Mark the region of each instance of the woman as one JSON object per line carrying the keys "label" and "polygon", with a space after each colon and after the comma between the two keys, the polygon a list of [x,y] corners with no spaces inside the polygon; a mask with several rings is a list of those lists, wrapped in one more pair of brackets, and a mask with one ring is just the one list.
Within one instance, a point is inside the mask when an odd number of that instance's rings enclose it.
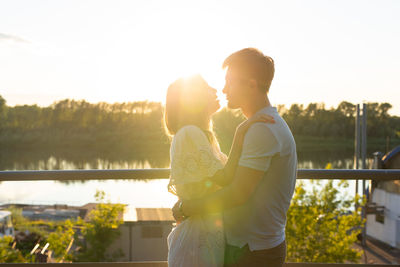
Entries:
{"label": "woman", "polygon": [[[199,74],[186,79],[179,79],[169,86],[167,93],[165,116],[165,124],[168,132],[173,138],[171,146],[171,173],[169,187],[169,191],[175,194],[181,199],[189,199],[198,198],[215,191],[219,188],[216,183],[226,172],[231,173],[237,166],[245,133],[251,124],[255,122],[273,122],[273,118],[263,115],[244,122],[237,127],[229,158],[221,152],[219,145],[212,131],[211,117],[220,107],[216,94],[216,90],[208,85]],[[224,235],[222,217],[221,213],[215,213],[204,216],[196,216],[188,218],[176,226],[168,236],[168,266],[224,266]]]}

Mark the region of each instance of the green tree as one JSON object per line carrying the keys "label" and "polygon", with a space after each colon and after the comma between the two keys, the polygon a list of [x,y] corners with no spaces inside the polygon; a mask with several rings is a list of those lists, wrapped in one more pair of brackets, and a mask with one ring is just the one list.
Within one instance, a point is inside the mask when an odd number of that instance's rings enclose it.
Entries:
{"label": "green tree", "polygon": [[[135,156],[135,161],[148,161],[152,167],[166,167],[168,163],[169,140],[163,129],[163,105],[158,102],[140,101],[136,102],[110,103],[101,102],[93,104],[82,100],[65,99],[57,102],[47,107],[40,107],[35,105],[7,106],[5,99],[0,96],[0,147],[4,150],[14,151],[18,148],[25,151],[45,151],[50,152],[57,151],[65,157],[70,157],[79,168],[82,161],[76,159],[84,153],[92,158],[99,157],[116,160],[125,160]],[[320,141],[328,141],[332,144],[337,144],[346,149],[353,149],[355,104],[343,101],[335,108],[326,108],[323,103],[311,103],[307,106],[294,104],[287,108],[282,105],[278,105],[278,110],[288,124],[294,135],[299,148],[313,150],[320,149]],[[368,147],[375,150],[382,150],[387,139],[394,145],[399,144],[400,117],[392,116],[388,113],[392,107],[389,103],[368,103],[368,109]],[[216,134],[223,152],[228,153],[232,141],[235,128],[244,118],[240,111],[223,108],[213,116],[214,126]],[[14,168],[13,162],[9,160],[7,168]],[[336,147],[326,145],[324,150]],[[150,153],[155,155],[148,159]]]}
{"label": "green tree", "polygon": [[19,250],[13,247],[13,237],[9,236],[3,236],[5,237],[0,237],[0,263],[13,263],[32,262],[32,258],[31,257],[25,258]]}
{"label": "green tree", "polygon": [[346,101],[343,101],[338,105],[337,110],[338,110],[347,117],[354,117],[355,111],[356,111],[356,107],[355,105],[351,103]]}
{"label": "green tree", "polygon": [[0,95],[0,130],[4,125],[6,120],[7,110],[6,100]]}
{"label": "green tree", "polygon": [[12,222],[13,226],[16,230],[22,230],[21,227],[24,227],[28,222],[28,221],[22,214],[22,208],[19,208],[15,206],[12,206],[8,207],[8,209],[11,213]]}
{"label": "green tree", "polygon": [[90,212],[88,223],[81,220],[77,223],[82,226],[81,229],[84,241],[79,243],[82,247],[76,258],[76,261],[85,262],[108,262],[118,260],[118,258],[122,256],[122,251],[118,250],[110,253],[108,251],[109,246],[119,237],[120,233],[118,227],[123,223],[122,219],[122,215],[124,211],[124,204],[111,204],[110,202],[104,203],[105,193],[102,191],[97,191],[95,195],[96,201],[100,203]]}
{"label": "green tree", "polygon": [[49,234],[47,241],[50,245],[49,247],[53,252],[52,257],[56,259],[58,262],[63,261],[72,261],[73,255],[66,249],[69,249],[71,244],[74,240],[74,236],[75,232],[73,228],[75,224],[71,220],[67,220],[61,225],[57,226],[56,231]]}
{"label": "green tree", "polygon": [[329,181],[324,185],[318,182],[312,182],[312,190],[306,192],[304,183],[300,183],[296,188],[292,203],[287,215],[286,237],[288,246],[287,259],[292,262],[314,262],[333,263],[358,262],[361,257],[361,252],[352,247],[357,240],[357,236],[361,231],[362,221],[359,208],[356,212],[350,212],[350,210],[359,199],[343,199],[338,193],[348,186],[348,182],[342,181],[335,185],[333,181]]}
{"label": "green tree", "polygon": [[245,118],[240,110],[231,110],[227,108],[223,108],[222,110],[215,114],[214,114],[213,118],[214,129],[222,151],[225,153],[229,153],[230,147],[233,140],[234,135],[236,128]]}

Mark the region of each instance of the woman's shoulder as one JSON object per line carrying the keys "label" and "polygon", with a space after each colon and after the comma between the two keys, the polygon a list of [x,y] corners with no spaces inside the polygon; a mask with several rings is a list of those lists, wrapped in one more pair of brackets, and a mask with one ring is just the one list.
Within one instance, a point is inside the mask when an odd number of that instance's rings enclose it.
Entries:
{"label": "woman's shoulder", "polygon": [[188,138],[196,138],[194,139],[201,138],[207,138],[204,132],[198,126],[194,125],[186,125],[184,126],[178,130],[174,137],[175,139]]}
{"label": "woman's shoulder", "polygon": [[171,148],[178,149],[183,148],[194,147],[198,148],[203,147],[203,148],[207,147],[211,147],[211,145],[205,133],[198,126],[192,125],[187,125],[178,130],[178,131],[173,138]]}

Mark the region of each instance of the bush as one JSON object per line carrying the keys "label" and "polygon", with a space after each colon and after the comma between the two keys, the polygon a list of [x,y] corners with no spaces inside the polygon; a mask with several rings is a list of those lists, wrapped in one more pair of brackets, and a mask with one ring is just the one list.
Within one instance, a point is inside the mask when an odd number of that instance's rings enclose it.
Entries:
{"label": "bush", "polygon": [[287,215],[286,237],[288,247],[287,260],[291,262],[310,262],[333,263],[358,262],[360,260],[362,253],[352,247],[357,240],[357,236],[361,231],[363,223],[361,216],[361,208],[351,212],[351,208],[360,201],[358,197],[353,199],[346,197],[344,200],[339,194],[342,189],[348,187],[348,183],[344,181],[335,184],[332,180],[323,185],[319,182],[312,181],[312,190],[307,192],[304,188],[305,184],[301,183],[296,187],[295,194]]}
{"label": "bush", "polygon": [[13,244],[13,237],[9,236],[3,236],[5,237],[0,237],[0,263],[15,263],[28,262],[32,262],[32,258],[27,257],[26,259],[19,250],[14,248],[12,244]]}
{"label": "bush", "polygon": [[76,261],[91,262],[109,262],[117,260],[123,255],[122,251],[118,250],[109,254],[107,250],[110,245],[119,237],[120,233],[118,227],[123,223],[121,214],[122,215],[124,211],[124,204],[118,204],[104,203],[105,192],[97,191],[96,196],[96,201],[100,202],[95,209],[90,212],[89,217],[90,219],[88,223],[81,220],[77,223],[83,227],[81,229],[84,241],[80,242],[81,248],[76,258]]}

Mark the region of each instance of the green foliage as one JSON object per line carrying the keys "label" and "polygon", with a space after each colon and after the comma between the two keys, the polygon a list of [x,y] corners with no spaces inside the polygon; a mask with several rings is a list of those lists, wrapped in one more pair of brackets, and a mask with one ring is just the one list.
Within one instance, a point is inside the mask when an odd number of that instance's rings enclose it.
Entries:
{"label": "green foliage", "polygon": [[[25,259],[32,258],[29,254],[32,249],[36,244],[39,240],[42,246],[44,246],[46,242],[45,241],[50,231],[54,228],[54,222],[50,222],[41,220],[31,221],[26,218],[22,215],[22,209],[11,205],[8,209],[12,214],[12,222],[14,229],[18,232],[23,232],[19,234],[24,236],[23,242],[17,242],[16,247],[22,254]],[[25,235],[24,232],[28,232],[30,234]]]}
{"label": "green foliage", "polygon": [[69,254],[66,251],[74,237],[75,233],[74,228],[73,230],[74,224],[71,220],[66,220],[62,225],[58,225],[55,231],[49,234],[48,239],[47,237],[47,242],[49,242],[50,246],[49,248],[53,251],[52,257],[56,259],[59,263],[60,260],[72,261],[73,257],[69,250]]}
{"label": "green foliage", "polygon": [[22,214],[22,208],[18,208],[15,206],[11,206],[7,209],[11,212],[12,223],[15,230],[20,230],[22,226],[23,228],[28,222],[28,221]]}
{"label": "green foliage", "polygon": [[81,230],[84,241],[79,243],[83,247],[77,256],[76,261],[87,262],[108,262],[117,260],[124,254],[119,250],[109,253],[108,250],[109,246],[119,237],[120,233],[118,227],[123,223],[122,219],[122,215],[124,211],[124,204],[111,204],[108,200],[108,203],[104,203],[105,193],[98,190],[95,196],[97,202],[100,202],[95,209],[92,210],[89,215],[89,221],[85,223],[82,219],[77,223],[81,225]]}
{"label": "green foliage", "polygon": [[[161,103],[144,101],[140,102],[128,102],[111,104],[103,102],[92,104],[83,100],[79,101],[67,99],[55,103],[47,107],[40,107],[36,105],[28,105],[8,107],[5,100],[0,95],[0,146],[11,149],[16,147],[31,148],[48,148],[77,147],[106,153],[130,151],[134,150],[136,154],[145,152],[158,151],[162,150],[168,156],[169,140],[164,131],[163,120],[163,107]],[[289,108],[278,105],[279,111],[290,127],[297,141],[299,136],[322,138],[340,138],[349,140],[354,138],[354,127],[355,105],[344,101],[335,108],[327,109],[324,104],[316,103],[311,103],[306,107],[295,103]],[[400,130],[400,117],[390,116],[388,112],[392,106],[388,103],[368,103],[368,143],[371,138],[399,138],[397,134]],[[213,116],[215,129],[223,151],[228,153],[235,128],[244,118],[240,111],[224,108]]]}
{"label": "green foliage", "polygon": [[[54,222],[47,221],[41,220],[37,220],[33,221],[29,220],[25,220],[18,224],[17,223],[17,228],[15,228],[16,230],[24,232],[29,232],[29,233],[37,235],[38,239],[45,240],[47,237],[49,232],[53,230],[54,226]],[[34,240],[32,240],[32,242],[37,242]]]}
{"label": "green foliage", "polygon": [[25,258],[22,254],[21,251],[20,251],[12,246],[13,242],[13,237],[9,236],[3,236],[5,237],[0,237],[0,263],[20,263],[24,262],[25,263],[29,262],[33,262],[33,258],[28,255]]}
{"label": "green foliage", "polygon": [[[280,108],[283,117],[291,128],[294,135],[312,136],[319,137],[335,137],[340,136],[343,138],[354,138],[355,118],[356,106],[350,102],[343,101],[336,108],[326,109],[324,104],[310,103],[306,108],[302,105],[294,104],[288,110]],[[387,113],[393,106],[388,103],[367,103],[367,133],[368,137],[396,137],[396,131],[400,131],[400,117],[395,116],[391,116]]]}
{"label": "green foliage", "polygon": [[[21,214],[21,209],[14,207],[10,207],[9,209],[12,213],[13,224],[16,228],[19,238],[14,240],[12,237],[8,237],[0,238],[0,262],[5,262],[9,263],[16,262],[23,263],[34,262],[35,258],[34,255],[29,255],[32,249],[38,242],[42,248],[47,242],[51,243],[49,249],[54,250],[56,259],[61,259],[62,257],[58,257],[66,246],[64,246],[65,240],[73,235],[69,229],[72,229],[72,222],[68,221],[62,222],[49,222],[40,220],[38,221],[31,221],[25,218]],[[71,259],[71,255],[67,255],[66,259]],[[56,232],[51,232],[55,228],[56,228]],[[29,234],[25,234],[25,230],[29,232]]]}
{"label": "green foliage", "polygon": [[7,111],[6,101],[0,94],[0,129],[1,129],[3,124],[6,124],[4,123],[6,119]]}
{"label": "green foliage", "polygon": [[[34,246],[39,240],[42,248],[47,242],[50,244],[49,249],[53,251],[52,257],[58,262],[62,261],[101,262],[108,262],[118,260],[123,254],[121,250],[109,251],[110,246],[120,235],[119,226],[123,223],[122,218],[125,206],[122,204],[111,204],[109,201],[105,202],[105,193],[101,191],[97,191],[95,197],[98,204],[88,215],[88,221],[84,221],[80,217],[77,222],[69,220],[60,222],[34,221],[29,221],[22,216],[21,210],[15,207],[11,207],[13,223],[22,231],[28,230],[31,234],[25,237],[23,242],[18,243],[12,248],[13,238],[9,237],[0,238],[0,262],[31,262],[35,259],[29,253]],[[67,254],[66,250],[72,242],[76,245],[80,246],[80,250],[76,252],[71,250]]]}
{"label": "green foliage", "polygon": [[242,113],[238,110],[231,110],[224,108],[217,113],[213,115],[214,130],[219,141],[220,146],[222,151],[229,154],[230,147],[233,140],[234,135],[236,128],[245,118]]}
{"label": "green foliage", "polygon": [[7,107],[7,112],[5,118],[0,126],[0,145],[4,148],[24,147],[24,149],[35,147],[45,148],[64,147],[72,148],[70,146],[106,151],[127,150],[131,152],[134,148],[136,152],[164,149],[168,150],[169,143],[164,131],[162,120],[163,110],[161,103],[144,101],[142,102],[120,103],[109,104],[104,102],[93,104],[83,101],[78,101],[66,99],[55,103],[48,107],[39,107],[35,105],[27,105],[11,107]]}
{"label": "green foliage", "polygon": [[359,198],[344,198],[339,194],[348,186],[348,182],[342,181],[336,184],[332,180],[323,185],[319,182],[312,181],[312,191],[305,191],[305,183],[300,183],[296,188],[287,216],[286,236],[288,247],[287,260],[293,262],[310,262],[333,263],[358,262],[361,256],[361,252],[351,247],[357,240],[357,236],[361,231],[363,223],[360,213],[360,208],[354,212],[350,212],[351,208],[360,202]]}

